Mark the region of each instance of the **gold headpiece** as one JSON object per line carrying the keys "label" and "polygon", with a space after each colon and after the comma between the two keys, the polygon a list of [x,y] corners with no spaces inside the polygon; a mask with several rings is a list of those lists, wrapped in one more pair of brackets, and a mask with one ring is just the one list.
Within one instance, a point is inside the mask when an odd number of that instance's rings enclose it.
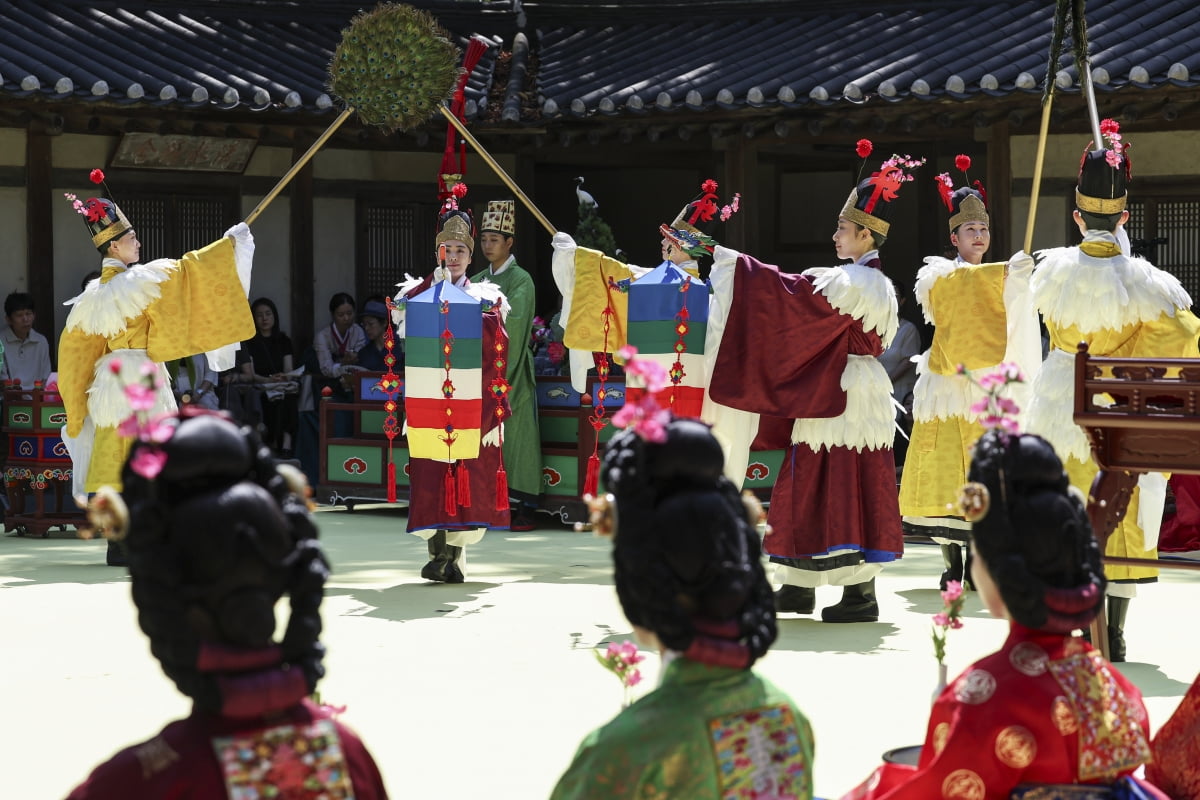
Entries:
{"label": "gold headpiece", "polygon": [[1126,209],[1128,196],[1127,191],[1117,198],[1098,198],[1085,195],[1076,187],[1076,207],[1081,211],[1101,215],[1110,215],[1120,213]]}
{"label": "gold headpiece", "polygon": [[990,217],[984,204],[980,197],[975,194],[969,194],[960,203],[958,212],[949,217],[949,228],[951,233],[962,224],[969,222],[981,222],[990,226]]}
{"label": "gold headpiece", "polygon": [[864,227],[882,236],[887,236],[890,228],[890,223],[863,211],[857,208],[858,196],[857,187],[851,191],[839,216]]}
{"label": "gold headpiece", "polygon": [[449,241],[456,241],[463,242],[473,253],[474,239],[470,222],[463,216],[456,213],[448,218],[435,238],[435,244],[440,245]]}

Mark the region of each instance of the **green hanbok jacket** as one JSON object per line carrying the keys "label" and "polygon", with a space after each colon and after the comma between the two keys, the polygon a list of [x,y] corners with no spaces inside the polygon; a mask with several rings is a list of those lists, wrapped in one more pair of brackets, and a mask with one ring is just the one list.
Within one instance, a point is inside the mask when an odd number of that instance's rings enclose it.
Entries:
{"label": "green hanbok jacket", "polygon": [[665,666],[661,685],[585,738],[573,761],[556,786],[551,800],[724,800],[728,798],[792,798],[808,800],[812,797],[813,736],[807,719],[785,694],[750,670],[713,667],[678,657]]}

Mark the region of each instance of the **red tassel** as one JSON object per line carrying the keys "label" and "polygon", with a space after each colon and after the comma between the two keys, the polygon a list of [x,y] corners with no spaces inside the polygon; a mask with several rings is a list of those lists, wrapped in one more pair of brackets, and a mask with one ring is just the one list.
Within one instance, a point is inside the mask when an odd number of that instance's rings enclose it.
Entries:
{"label": "red tassel", "polygon": [[502,463],[496,473],[496,494],[495,511],[504,511],[509,510],[507,473]]}
{"label": "red tassel", "polygon": [[458,501],[459,506],[463,508],[468,508],[472,505],[470,487],[470,477],[468,471],[467,463],[463,461],[459,461],[457,475]]}
{"label": "red tassel", "polygon": [[584,494],[595,496],[598,490],[598,482],[600,461],[597,454],[594,452],[589,456],[584,486]]}
{"label": "red tassel", "polygon": [[453,465],[448,463],[444,479],[444,485],[443,489],[444,499],[444,510],[449,516],[457,516],[457,507],[455,501],[455,483],[454,478]]}
{"label": "red tassel", "polygon": [[388,493],[387,497],[389,503],[394,503],[397,501],[396,480],[396,472],[394,462],[389,462],[387,466]]}

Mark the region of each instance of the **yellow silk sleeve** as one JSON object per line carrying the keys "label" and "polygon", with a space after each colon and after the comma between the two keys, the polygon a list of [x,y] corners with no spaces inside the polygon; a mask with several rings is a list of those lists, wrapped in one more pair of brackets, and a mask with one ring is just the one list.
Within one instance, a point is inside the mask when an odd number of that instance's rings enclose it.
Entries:
{"label": "yellow silk sleeve", "polygon": [[[580,247],[575,252],[576,277],[570,314],[564,329],[564,344],[571,349],[598,352],[614,352],[627,344],[628,295],[610,286],[609,279],[615,282],[630,279],[633,275],[626,265],[597,251]],[[604,329],[604,310],[611,301],[614,313],[610,320],[607,338]]]}
{"label": "yellow silk sleeve", "polygon": [[171,361],[249,339],[256,333],[253,318],[236,269],[233,241],[226,236],[216,242],[198,250],[187,253],[178,261],[178,270],[171,278],[160,285],[162,295],[146,308],[145,315],[149,323],[147,350],[150,359],[159,362]]}
{"label": "yellow silk sleeve", "polygon": [[106,353],[107,341],[103,336],[84,333],[77,329],[63,331],[59,344],[59,358],[58,386],[67,416],[67,434],[73,437],[80,435],[84,419],[87,415],[87,390],[92,382],[96,362]]}

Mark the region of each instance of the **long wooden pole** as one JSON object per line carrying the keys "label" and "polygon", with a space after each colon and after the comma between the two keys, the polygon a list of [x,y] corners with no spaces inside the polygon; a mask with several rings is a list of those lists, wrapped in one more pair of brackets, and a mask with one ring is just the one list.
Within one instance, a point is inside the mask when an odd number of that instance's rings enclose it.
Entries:
{"label": "long wooden pole", "polygon": [[1040,182],[1043,170],[1046,143],[1048,136],[1048,128],[1050,120],[1053,92],[1050,92],[1043,106],[1030,198],[1030,202],[1023,244],[1023,249],[1027,254],[1031,251],[1038,199],[1040,192]]}
{"label": "long wooden pole", "polygon": [[439,105],[440,111],[472,147],[488,164],[507,186],[525,205],[528,209],[552,236],[557,230],[531,200],[477,140],[473,136],[453,113],[444,105]]}
{"label": "long wooden pole", "polygon": [[291,168],[277,183],[269,193],[265,196],[245,219],[246,224],[250,225],[282,191],[325,143],[350,116],[353,112],[353,108],[347,108],[339,115]]}

